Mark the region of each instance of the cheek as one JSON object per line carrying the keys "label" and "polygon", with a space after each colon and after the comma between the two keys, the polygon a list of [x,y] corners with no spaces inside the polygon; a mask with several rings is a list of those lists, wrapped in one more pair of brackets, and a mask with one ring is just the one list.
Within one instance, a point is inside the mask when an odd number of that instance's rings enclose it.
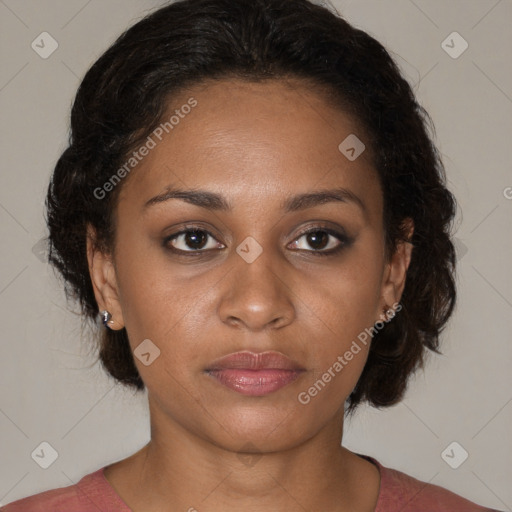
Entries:
{"label": "cheek", "polygon": [[[214,306],[217,300],[215,285],[227,271],[211,271],[191,278],[190,266],[172,263],[158,247],[139,252],[134,249],[130,255],[120,260],[117,269],[120,300],[126,329],[136,365],[142,379],[149,389],[173,389],[190,380],[191,375],[201,370],[204,363],[204,353],[219,326],[215,325]],[[138,348],[144,340],[151,340],[150,351],[153,344],[158,355],[154,362],[147,366],[137,358]]]}
{"label": "cheek", "polygon": [[314,283],[306,280],[303,285],[302,296],[306,298],[305,302],[316,315],[325,325],[323,331],[330,331],[336,339],[345,341],[356,338],[358,334],[366,328],[372,326],[376,320],[381,294],[382,265],[378,257],[378,251],[365,248],[362,242],[357,249],[349,253],[340,265],[331,268],[323,274],[315,276]]}
{"label": "cheek", "polygon": [[121,291],[121,304],[126,327],[132,346],[137,340],[148,338],[153,340],[162,348],[164,344],[171,349],[180,345],[175,338],[179,335],[180,339],[185,341],[192,340],[197,337],[197,333],[201,326],[189,324],[194,316],[194,311],[201,308],[204,298],[194,286],[175,275],[169,276],[169,269],[153,266],[149,269],[141,269],[136,265],[126,267],[126,272],[121,272],[122,286]]}
{"label": "cheek", "polygon": [[313,394],[321,389],[324,398],[346,396],[352,391],[365,365],[371,340],[371,328],[374,324],[378,315],[381,292],[380,282],[382,274],[382,265],[378,255],[378,246],[361,244],[359,249],[349,254],[337,268],[323,275],[316,275],[315,282],[304,281],[300,295],[307,298],[303,303],[301,312],[304,330],[312,337],[309,344],[311,348],[310,359],[313,363],[313,373],[308,383],[312,385],[320,379],[324,381],[316,386],[317,390],[312,390]]}
{"label": "cheek", "polygon": [[310,319],[305,329],[311,336],[309,358],[311,362],[311,371],[298,391],[296,397],[303,413],[319,422],[326,421],[338,412],[358,382],[367,360],[371,339],[370,327],[374,325],[373,311],[378,307],[378,287],[368,285],[368,270],[351,267],[351,271],[340,271],[340,275],[333,278],[314,295],[317,307],[313,308],[314,314],[309,313]]}
{"label": "cheek", "polygon": [[186,267],[171,263],[163,248],[156,239],[152,239],[142,224],[130,217],[118,229],[118,238],[116,254],[116,269],[120,300],[127,332],[135,339],[152,337],[163,328],[168,329],[187,313],[194,301],[194,296],[198,292],[187,285],[185,277]]}

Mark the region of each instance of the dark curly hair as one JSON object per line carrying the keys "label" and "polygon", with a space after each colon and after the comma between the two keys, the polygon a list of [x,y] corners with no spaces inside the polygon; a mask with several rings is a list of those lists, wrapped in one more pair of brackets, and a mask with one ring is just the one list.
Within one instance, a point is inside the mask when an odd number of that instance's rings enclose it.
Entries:
{"label": "dark curly hair", "polygon": [[[57,162],[48,191],[46,204],[49,233],[49,261],[66,280],[66,297],[78,300],[86,320],[98,320],[98,310],[89,273],[86,252],[87,225],[95,227],[97,247],[109,252],[114,248],[116,202],[122,183],[100,201],[93,191],[108,181],[133,150],[159,125],[171,98],[185,87],[209,80],[235,78],[251,81],[299,79],[322,90],[325,98],[352,115],[364,129],[384,196],[383,214],[387,254],[392,255],[399,241],[407,240],[403,221],[409,218],[414,221],[413,250],[399,314],[373,337],[366,366],[347,403],[349,415],[364,399],[376,408],[395,404],[404,396],[409,376],[424,364],[426,349],[439,353],[439,336],[454,309],[456,297],[455,278],[455,252],[450,233],[457,206],[454,197],[446,187],[445,169],[432,139],[435,133],[431,117],[417,102],[411,88],[384,47],[378,41],[321,6],[305,0],[179,0],[150,14],[121,35],[87,72],[79,88],[72,108],[70,144]],[[98,355],[105,368],[116,380],[140,390],[145,388],[133,361],[126,330],[114,331],[103,329]]]}

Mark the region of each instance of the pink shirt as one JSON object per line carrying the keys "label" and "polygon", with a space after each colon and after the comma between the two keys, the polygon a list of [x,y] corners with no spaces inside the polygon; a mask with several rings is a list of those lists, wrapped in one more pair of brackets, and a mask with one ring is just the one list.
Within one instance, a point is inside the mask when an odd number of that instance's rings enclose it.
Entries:
{"label": "pink shirt", "polygon": [[[499,512],[494,509],[486,508],[473,503],[441,487],[423,482],[396,470],[382,466],[378,461],[368,456],[362,456],[379,467],[381,482],[377,505],[374,512]],[[106,479],[102,468],[83,477],[77,484],[44,492],[16,501],[1,508],[2,512],[132,512]]]}

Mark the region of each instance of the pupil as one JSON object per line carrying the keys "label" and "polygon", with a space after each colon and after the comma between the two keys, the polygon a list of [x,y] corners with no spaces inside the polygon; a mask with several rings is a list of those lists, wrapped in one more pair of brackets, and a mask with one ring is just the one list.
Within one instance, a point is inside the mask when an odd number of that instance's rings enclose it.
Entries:
{"label": "pupil", "polygon": [[327,245],[328,241],[328,235],[326,232],[322,231],[318,231],[318,232],[309,233],[308,236],[308,244],[310,244],[313,248],[320,249],[324,248]]}
{"label": "pupil", "polygon": [[201,231],[191,231],[186,234],[186,243],[190,246],[195,249],[200,249],[205,245],[206,239],[206,234]]}

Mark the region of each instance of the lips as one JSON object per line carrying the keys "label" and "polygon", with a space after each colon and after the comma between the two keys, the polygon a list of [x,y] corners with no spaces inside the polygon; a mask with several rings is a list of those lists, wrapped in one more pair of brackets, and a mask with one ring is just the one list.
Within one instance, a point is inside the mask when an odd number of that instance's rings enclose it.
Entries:
{"label": "lips", "polygon": [[213,362],[207,369],[207,371],[229,369],[239,369],[256,370],[269,369],[292,370],[305,370],[302,367],[282,354],[272,351],[270,352],[256,353],[248,351],[242,351],[225,356]]}
{"label": "lips", "polygon": [[219,383],[228,388],[241,394],[253,396],[262,396],[277,391],[297,379],[305,370],[297,363],[277,352],[256,353],[248,351],[242,351],[220,358],[209,365],[205,372]]}

